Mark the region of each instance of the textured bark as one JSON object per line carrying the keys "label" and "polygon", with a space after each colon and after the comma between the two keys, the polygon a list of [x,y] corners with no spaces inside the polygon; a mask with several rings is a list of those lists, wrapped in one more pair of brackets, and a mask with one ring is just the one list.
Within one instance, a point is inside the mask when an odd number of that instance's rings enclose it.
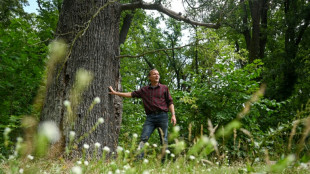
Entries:
{"label": "textured bark", "polygon": [[240,5],[241,3],[243,11],[242,22],[243,27],[242,28],[242,32],[245,38],[247,50],[250,50],[251,38],[250,29],[249,31],[248,22],[248,11],[245,3],[244,0],[240,0]]}
{"label": "textured bark", "polygon": [[249,51],[249,61],[250,63],[259,58],[263,58],[267,41],[267,24],[269,4],[269,0],[248,0],[250,13],[251,15],[251,31],[249,27],[248,14],[248,12],[247,5],[244,0],[240,0],[240,5],[241,3],[243,11],[242,20],[242,34],[244,35],[246,43],[247,50]]}
{"label": "textured bark", "polygon": [[[117,147],[121,121],[122,109],[122,100],[116,96],[108,94],[108,86],[113,86],[119,89],[120,74],[119,73],[119,58],[116,57],[119,55],[119,31],[120,5],[117,3],[112,3],[99,12],[97,16],[93,16],[99,10],[97,9],[108,3],[104,0],[89,1],[87,0],[64,0],[61,14],[60,15],[56,36],[65,40],[69,45],[73,43],[71,53],[65,63],[58,65],[52,75],[50,84],[47,88],[47,93],[42,112],[41,121],[52,120],[58,124],[63,132],[65,139],[64,145],[68,145],[68,125],[64,122],[66,114],[66,109],[63,104],[64,100],[69,100],[70,91],[73,87],[77,70],[82,68],[91,72],[94,77],[92,82],[82,95],[82,100],[76,109],[76,118],[75,125],[72,131],[76,132],[78,137],[87,132],[92,128],[100,117],[104,117],[104,123],[99,126],[95,131],[78,144],[79,150],[84,143],[88,143],[92,149],[94,143],[98,142],[105,146],[111,147],[112,152]],[[101,103],[96,105],[91,112],[87,114],[88,109],[95,97],[100,97]],[[82,30],[84,30],[82,35],[77,34]],[[86,27],[90,19],[92,19],[88,27]]]}
{"label": "textured bark", "polygon": [[265,51],[267,40],[267,32],[268,16],[269,4],[269,0],[263,0],[261,15],[261,24],[260,41],[259,46],[260,50],[259,54],[259,58],[263,58],[265,55]]}
{"label": "textured bark", "polygon": [[297,83],[298,77],[297,69],[297,65],[301,63],[301,60],[296,57],[298,53],[298,48],[304,34],[306,30],[309,26],[310,19],[310,15],[309,11],[310,7],[309,3],[305,5],[300,14],[297,4],[301,2],[293,0],[285,0],[284,3],[285,21],[286,25],[285,36],[285,53],[284,57],[283,74],[283,79],[279,89],[280,96],[279,100],[284,100],[291,96],[294,91],[295,84]]}
{"label": "textured bark", "polygon": [[259,49],[260,37],[260,24],[261,14],[262,0],[251,0],[249,1],[251,14],[252,22],[252,35],[249,49],[249,61],[251,64],[254,60],[259,58],[259,53],[260,47]]}
{"label": "textured bark", "polygon": [[128,33],[132,20],[134,16],[134,14],[133,14],[134,12],[130,12],[132,13],[128,13],[125,17],[123,21],[123,25],[121,29],[120,34],[119,44],[124,44],[124,43],[126,39],[126,37]]}

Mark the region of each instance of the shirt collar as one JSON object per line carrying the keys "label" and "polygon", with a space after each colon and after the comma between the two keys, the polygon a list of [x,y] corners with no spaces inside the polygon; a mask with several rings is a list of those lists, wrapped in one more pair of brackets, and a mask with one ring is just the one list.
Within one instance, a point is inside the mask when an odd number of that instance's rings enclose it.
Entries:
{"label": "shirt collar", "polygon": [[158,88],[162,85],[159,83],[158,84],[158,85],[154,87],[152,86],[150,85],[152,84],[149,84],[149,88],[155,88],[153,89]]}

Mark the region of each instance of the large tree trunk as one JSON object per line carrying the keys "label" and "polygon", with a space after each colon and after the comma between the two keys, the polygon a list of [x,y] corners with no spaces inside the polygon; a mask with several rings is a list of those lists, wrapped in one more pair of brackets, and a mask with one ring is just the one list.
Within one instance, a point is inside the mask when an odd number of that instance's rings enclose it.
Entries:
{"label": "large tree trunk", "polygon": [[[104,6],[108,2],[105,0],[98,0],[94,1],[84,0],[64,0],[61,14],[60,15],[56,36],[65,40],[69,45],[73,43],[71,53],[64,65],[60,64],[54,70],[51,78],[51,82],[47,88],[47,93],[42,112],[41,121],[52,120],[56,122],[63,132],[64,138],[64,145],[68,145],[68,133],[71,129],[65,120],[67,110],[63,104],[64,100],[70,100],[70,91],[73,87],[77,70],[81,68],[91,72],[94,78],[88,88],[83,92],[81,101],[76,108],[76,116],[75,125],[72,131],[76,132],[78,137],[87,132],[92,128],[100,117],[104,117],[104,123],[99,126],[95,131],[78,144],[79,150],[84,143],[88,143],[92,149],[94,143],[99,142],[102,146],[106,146],[110,147],[112,151],[117,147],[121,121],[122,109],[121,99],[116,96],[108,94],[108,86],[113,86],[119,88],[119,83],[120,79],[119,68],[120,60],[115,57],[119,55],[119,33],[120,3],[112,3],[108,5],[102,10],[92,19],[87,29],[87,23],[94,15],[100,7]],[[101,103],[96,105],[91,112],[87,114],[88,109],[95,97],[100,97]],[[84,34],[79,36],[78,33],[85,29]],[[75,42],[73,41],[78,37]]]}

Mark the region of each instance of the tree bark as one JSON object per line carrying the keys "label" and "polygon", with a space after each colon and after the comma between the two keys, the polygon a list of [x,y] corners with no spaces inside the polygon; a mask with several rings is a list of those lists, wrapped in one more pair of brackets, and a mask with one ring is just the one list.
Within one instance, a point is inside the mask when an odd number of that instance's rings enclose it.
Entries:
{"label": "tree bark", "polygon": [[261,12],[262,2],[264,1],[258,0],[251,0],[249,1],[251,14],[252,20],[252,35],[249,49],[249,62],[252,63],[255,59],[259,58],[259,53],[260,47],[259,49],[260,37],[260,26]]}
{"label": "tree bark", "polygon": [[267,28],[267,20],[268,15],[267,15],[269,7],[269,0],[249,0],[249,8],[251,16],[251,32],[249,28],[248,13],[247,4],[243,1],[245,0],[240,0],[240,4],[242,5],[243,14],[242,15],[242,34],[244,35],[246,43],[247,50],[249,51],[249,62],[252,63],[255,59],[262,58],[264,57],[264,53],[267,41],[267,36],[266,32]]}
{"label": "tree bark", "polygon": [[[94,143],[98,142],[103,146],[109,146],[113,152],[118,144],[118,136],[120,129],[122,110],[122,100],[116,96],[108,94],[108,86],[112,86],[119,88],[120,75],[119,70],[120,62],[118,57],[119,53],[119,31],[120,9],[119,3],[112,3],[108,5],[95,16],[92,16],[97,12],[99,7],[106,5],[106,0],[91,1],[85,0],[64,0],[61,14],[59,20],[56,37],[63,39],[72,46],[69,51],[70,54],[63,64],[58,65],[51,75],[51,82],[47,88],[47,92],[40,121],[53,120],[58,124],[63,132],[64,139],[65,141],[63,145],[68,145],[68,135],[69,131],[75,131],[78,138],[90,130],[95,124],[100,117],[104,118],[104,123],[99,126],[94,132],[81,141],[78,145],[79,150],[84,143],[88,143],[92,149]],[[76,108],[76,118],[73,130],[67,129],[68,125],[64,122],[67,110],[63,104],[64,100],[70,100],[70,91],[74,86],[76,72],[82,68],[92,73],[94,78],[92,82],[82,95],[82,99]],[[100,97],[101,102],[94,107],[90,113],[86,113],[95,97]],[[89,22],[90,18],[93,21]]]}

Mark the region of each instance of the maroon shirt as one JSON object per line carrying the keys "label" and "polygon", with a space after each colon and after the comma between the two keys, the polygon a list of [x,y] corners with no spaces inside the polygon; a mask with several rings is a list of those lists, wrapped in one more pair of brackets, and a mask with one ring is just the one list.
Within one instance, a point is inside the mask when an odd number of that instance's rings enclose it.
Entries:
{"label": "maroon shirt", "polygon": [[142,87],[142,88],[136,91],[132,92],[132,94],[131,94],[133,98],[142,98],[145,110],[145,111],[147,115],[152,113],[161,111],[168,112],[168,109],[171,104],[173,104],[173,100],[166,85],[159,84],[159,85],[154,88],[153,87],[149,85],[149,86]]}

